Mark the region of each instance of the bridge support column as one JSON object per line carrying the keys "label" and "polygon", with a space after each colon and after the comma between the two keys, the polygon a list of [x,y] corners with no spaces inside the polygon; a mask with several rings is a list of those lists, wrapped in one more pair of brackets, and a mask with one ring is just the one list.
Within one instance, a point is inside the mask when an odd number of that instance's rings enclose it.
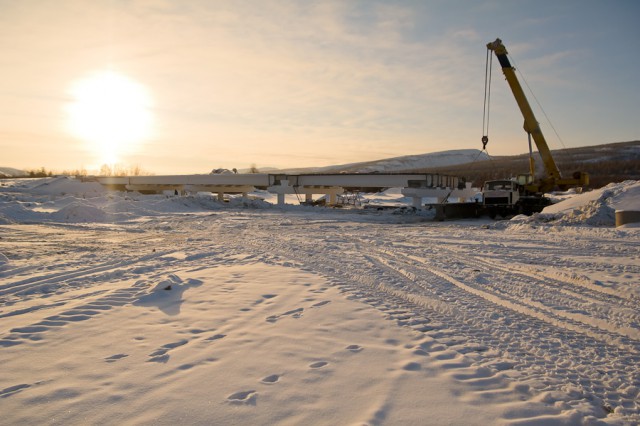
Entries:
{"label": "bridge support column", "polygon": [[285,204],[285,194],[294,194],[295,192],[293,187],[289,185],[289,180],[281,180],[278,185],[274,185],[267,188],[270,193],[277,193],[277,203],[280,207]]}

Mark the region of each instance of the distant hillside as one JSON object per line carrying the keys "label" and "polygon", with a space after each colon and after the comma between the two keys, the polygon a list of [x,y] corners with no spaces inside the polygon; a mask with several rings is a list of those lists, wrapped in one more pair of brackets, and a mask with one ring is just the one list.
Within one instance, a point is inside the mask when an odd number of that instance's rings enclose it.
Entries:
{"label": "distant hillside", "polygon": [[27,172],[18,169],[6,167],[0,167],[0,178],[21,177],[26,176],[29,174]]}
{"label": "distant hillside", "polygon": [[[594,146],[556,150],[551,151],[561,173],[565,176],[570,176],[576,171],[583,171],[590,174],[590,187],[598,188],[613,182],[620,182],[626,180],[640,180],[640,141],[632,141]],[[452,166],[445,166],[433,168],[417,168],[398,170],[404,172],[425,172],[447,174],[463,177],[473,182],[474,186],[479,186],[486,180],[513,177],[519,174],[528,172],[528,154],[493,157],[484,161],[478,161]],[[541,170],[542,162],[539,156],[536,160],[537,169]]]}
{"label": "distant hillside", "polygon": [[[528,154],[490,157],[484,152],[472,149],[447,151],[418,155],[412,155],[359,163],[346,164],[319,168],[309,168],[261,171],[269,173],[290,173],[294,174],[315,173],[362,173],[381,172],[414,173],[437,173],[458,176],[472,182],[474,186],[481,186],[484,181],[513,177],[529,171]],[[640,141],[631,141],[576,148],[553,150],[552,154],[563,176],[570,176],[576,171],[584,171],[590,174],[590,187],[598,188],[613,182],[620,182],[626,180],[640,180]],[[543,164],[537,153],[534,153],[538,172],[543,172]]]}
{"label": "distant hillside", "polygon": [[[475,149],[464,149],[462,150],[452,150],[425,154],[404,156],[366,162],[345,164],[318,168],[304,168],[280,170],[277,172],[284,172],[294,174],[329,173],[363,173],[386,172],[395,172],[413,169],[431,169],[441,167],[445,167],[458,165],[480,160],[480,161],[489,159],[489,156],[485,153]],[[261,172],[274,173],[274,170],[260,169]]]}

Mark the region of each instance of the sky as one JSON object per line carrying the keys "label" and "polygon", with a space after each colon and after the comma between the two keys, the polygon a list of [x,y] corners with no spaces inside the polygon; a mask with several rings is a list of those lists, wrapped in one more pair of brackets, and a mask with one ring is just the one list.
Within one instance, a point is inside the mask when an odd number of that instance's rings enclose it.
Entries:
{"label": "sky", "polygon": [[[97,169],[106,162],[138,167],[155,174],[207,173],[216,168],[324,166],[455,149],[482,149],[486,44],[501,37],[524,85],[532,88],[528,96],[552,150],[640,139],[640,2],[633,0],[506,0],[502,1],[418,0],[411,1],[159,0],[0,0],[0,166],[27,169],[44,167],[49,170]],[[488,151],[491,156],[521,154],[528,150],[523,120],[497,62],[493,60]]]}

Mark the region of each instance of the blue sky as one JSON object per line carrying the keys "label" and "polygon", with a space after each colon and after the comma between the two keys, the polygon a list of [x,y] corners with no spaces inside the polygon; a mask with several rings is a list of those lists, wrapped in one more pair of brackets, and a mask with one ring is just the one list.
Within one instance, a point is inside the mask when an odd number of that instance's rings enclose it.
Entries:
{"label": "blue sky", "polygon": [[[117,161],[126,165],[136,164],[155,173],[205,173],[214,168],[258,166],[295,167],[327,165],[454,149],[481,148],[486,43],[501,38],[562,140],[558,139],[531,95],[530,100],[552,148],[573,147],[640,139],[640,85],[638,74],[640,67],[640,2],[636,1],[321,1],[70,1],[0,1],[0,62],[3,77],[0,81],[0,165],[20,168],[95,169],[105,162],[104,138],[82,138],[70,131],[73,86],[106,70],[121,75],[143,88],[152,100],[144,106],[153,118],[151,130],[143,139],[117,144]],[[509,155],[527,152],[527,142],[517,106],[495,61],[488,149],[491,155]],[[121,107],[135,101],[124,98]]]}

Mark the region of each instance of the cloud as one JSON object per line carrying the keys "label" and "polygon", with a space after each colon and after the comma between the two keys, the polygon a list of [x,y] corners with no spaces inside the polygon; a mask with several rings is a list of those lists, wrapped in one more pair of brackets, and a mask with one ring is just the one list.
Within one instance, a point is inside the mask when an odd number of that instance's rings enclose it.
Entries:
{"label": "cloud", "polygon": [[[475,145],[475,122],[480,127],[485,51],[487,25],[509,18],[500,3],[464,6],[428,2],[340,1],[303,2],[291,0],[258,1],[200,1],[178,2],[167,0],[97,1],[66,0],[49,5],[28,0],[8,4],[0,17],[0,46],[3,50],[3,79],[0,83],[0,101],[9,106],[16,100],[5,95],[11,90],[23,97],[7,114],[54,116],[40,131],[55,133],[65,128],[62,113],[70,85],[89,74],[110,68],[147,87],[155,101],[157,137],[147,142],[148,149],[171,156],[171,149],[188,147],[200,157],[222,153],[229,158],[241,158],[244,150],[266,156],[274,152],[284,159],[293,150],[299,155],[323,158],[346,156],[380,157]],[[515,52],[530,81],[547,88],[576,87],[584,83],[571,67],[588,53],[572,44],[544,51],[553,35],[533,40],[520,34],[507,41],[509,50]],[[515,122],[518,133],[522,124],[505,85],[494,111],[508,111],[503,119]],[[519,23],[530,28],[524,20],[511,19],[513,33]],[[35,95],[59,101],[38,102]],[[530,17],[546,19],[541,13]]]}

